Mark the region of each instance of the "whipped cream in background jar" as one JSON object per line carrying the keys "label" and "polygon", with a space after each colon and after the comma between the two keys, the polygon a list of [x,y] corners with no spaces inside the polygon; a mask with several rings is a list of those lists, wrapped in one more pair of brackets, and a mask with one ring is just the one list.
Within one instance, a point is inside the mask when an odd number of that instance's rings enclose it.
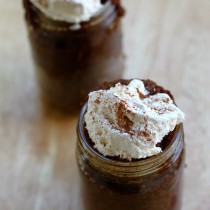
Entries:
{"label": "whipped cream in background jar", "polygon": [[81,100],[100,83],[106,80],[116,79],[122,76],[124,68],[123,61],[121,23],[121,18],[125,13],[119,1],[105,0],[107,1],[93,0],[23,0],[25,11],[25,17],[27,25],[30,43],[38,81],[44,100],[57,109],[66,112],[75,113],[79,112]]}
{"label": "whipped cream in background jar", "polygon": [[76,155],[80,173],[81,195],[83,204],[85,210],[108,210],[112,209],[119,210],[181,210],[182,183],[185,155],[184,135],[183,126],[184,114],[175,104],[171,93],[150,80],[121,80],[113,83],[105,83],[101,90],[90,93],[88,101],[82,109],[78,123],[77,133],[78,137]]}

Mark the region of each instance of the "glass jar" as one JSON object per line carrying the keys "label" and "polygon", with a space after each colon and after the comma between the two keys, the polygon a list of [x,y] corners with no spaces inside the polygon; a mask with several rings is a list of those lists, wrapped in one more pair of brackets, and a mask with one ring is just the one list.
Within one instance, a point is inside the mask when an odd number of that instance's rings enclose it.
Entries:
{"label": "glass jar", "polygon": [[80,23],[80,28],[75,28],[75,24],[59,21],[55,21],[48,17],[38,9],[28,0],[23,0],[24,4],[26,21],[27,23],[33,58],[35,64],[38,81],[42,94],[46,100],[48,102],[61,110],[73,112],[80,110],[80,102],[86,95],[98,85],[105,81],[121,78],[124,70],[122,48],[121,19],[122,13],[119,8],[119,5],[115,4],[110,0],[107,0],[101,12],[89,21]]}
{"label": "glass jar", "polygon": [[78,137],[76,157],[81,177],[81,191],[82,201],[86,210],[108,210],[112,209],[117,210],[181,210],[182,181],[185,153],[183,125],[182,124],[176,127],[172,141],[160,154],[149,158],[136,161],[127,162],[112,158],[105,157],[97,152],[93,147],[88,139],[84,126],[84,115],[88,106],[86,104],[82,109],[78,124],[77,133]]}

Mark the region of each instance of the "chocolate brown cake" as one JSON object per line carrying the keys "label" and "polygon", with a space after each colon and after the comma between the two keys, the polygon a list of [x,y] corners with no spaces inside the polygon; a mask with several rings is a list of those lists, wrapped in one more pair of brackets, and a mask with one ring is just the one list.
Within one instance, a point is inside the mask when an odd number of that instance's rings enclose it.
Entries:
{"label": "chocolate brown cake", "polygon": [[[94,148],[94,144],[90,138],[86,129],[83,118],[86,111],[87,105],[85,105],[80,117],[78,127],[78,135],[77,158],[81,176],[81,191],[85,210],[108,210],[112,209],[119,210],[181,210],[182,175],[184,163],[184,156],[183,129],[182,125],[177,126],[174,131],[169,133],[158,146],[162,148],[163,152],[156,156],[138,160],[134,159],[130,162],[116,157],[104,157]],[[154,95],[158,93],[166,93],[173,99],[172,93],[150,80],[143,80],[145,87],[150,93],[150,95]],[[119,82],[124,85],[128,85],[131,80],[118,80],[113,82],[106,82],[98,88],[105,90],[109,89]],[[139,98],[143,97],[140,93]]]}

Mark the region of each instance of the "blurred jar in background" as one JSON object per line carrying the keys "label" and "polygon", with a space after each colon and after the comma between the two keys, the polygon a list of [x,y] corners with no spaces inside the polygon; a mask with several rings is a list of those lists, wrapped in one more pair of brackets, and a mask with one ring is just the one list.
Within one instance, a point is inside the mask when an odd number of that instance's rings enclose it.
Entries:
{"label": "blurred jar in background", "polygon": [[124,10],[121,6],[120,1],[115,1],[109,0],[100,2],[96,5],[90,5],[97,1],[88,1],[80,0],[84,5],[75,2],[57,1],[50,2],[49,0],[23,0],[25,11],[25,15],[32,52],[34,62],[38,81],[41,91],[42,96],[48,103],[62,111],[76,113],[80,108],[80,102],[89,92],[104,81],[121,78],[124,69],[122,47],[121,18],[124,14]]}

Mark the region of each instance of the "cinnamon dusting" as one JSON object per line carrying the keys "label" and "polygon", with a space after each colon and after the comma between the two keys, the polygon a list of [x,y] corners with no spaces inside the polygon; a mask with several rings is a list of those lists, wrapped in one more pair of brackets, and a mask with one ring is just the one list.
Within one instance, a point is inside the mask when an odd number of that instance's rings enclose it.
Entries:
{"label": "cinnamon dusting", "polygon": [[117,112],[117,121],[119,128],[121,128],[127,132],[127,133],[131,133],[130,132],[134,123],[123,113],[127,111],[125,105],[126,102],[122,102],[121,100],[121,104],[120,102]]}
{"label": "cinnamon dusting", "polygon": [[[134,115],[130,110],[126,109],[126,101],[121,101],[118,108],[117,112],[117,116],[118,120],[117,122],[119,127],[120,127],[125,131],[131,135],[132,135],[132,127],[134,123],[124,114],[125,111],[131,115]],[[169,91],[158,85],[154,82],[150,80],[142,80],[144,84],[146,89],[149,93],[149,94],[150,95],[146,96],[144,95],[137,89],[140,98],[143,99],[149,97],[147,96],[158,94],[159,93],[164,93],[170,96],[170,97],[174,102],[174,98],[170,91]],[[113,87],[117,84],[119,83],[122,85],[129,85],[129,83],[133,80],[128,80],[120,79],[110,82],[105,82],[97,88],[94,90],[108,90]],[[168,135],[164,137],[163,141],[157,144],[157,146],[162,148],[163,151],[172,140],[174,136],[175,131],[171,131]],[[153,134],[148,132],[147,127],[147,123],[145,126],[145,131],[139,131],[138,134],[139,137],[146,137],[146,138],[148,142],[152,140],[152,136]],[[161,110],[157,108],[155,109],[160,113],[158,114],[162,114],[167,110]],[[163,102],[168,103],[169,99],[167,99]],[[146,116],[144,119],[145,123],[147,121]],[[113,127],[114,127],[113,123],[109,122]],[[88,96],[85,101],[85,103],[88,99]]]}
{"label": "cinnamon dusting", "polygon": [[141,100],[142,99],[147,98],[147,96],[145,96],[137,87],[136,89],[138,94]]}

